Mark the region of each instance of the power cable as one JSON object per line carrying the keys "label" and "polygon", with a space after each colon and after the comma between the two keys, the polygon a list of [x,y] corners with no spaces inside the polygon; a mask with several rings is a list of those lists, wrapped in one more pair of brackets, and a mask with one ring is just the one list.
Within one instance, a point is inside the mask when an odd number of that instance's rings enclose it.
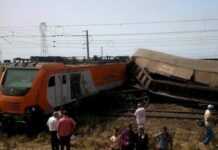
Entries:
{"label": "power cable", "polygon": [[[108,33],[102,34],[92,34],[92,36],[107,36],[105,37],[110,36],[135,36],[152,35],[165,35],[178,34],[182,34],[199,33],[211,33],[218,32],[218,29],[208,29],[206,30],[193,30],[181,31],[177,31],[161,32],[154,32],[138,33],[120,33],[106,34]],[[13,37],[18,38],[31,37],[35,38],[33,37],[40,37],[40,35],[18,35],[20,36],[16,35],[0,35],[0,38],[6,38]],[[52,34],[54,35],[47,35],[47,37],[84,37],[87,35],[81,35],[65,34],[56,34],[58,35]]]}

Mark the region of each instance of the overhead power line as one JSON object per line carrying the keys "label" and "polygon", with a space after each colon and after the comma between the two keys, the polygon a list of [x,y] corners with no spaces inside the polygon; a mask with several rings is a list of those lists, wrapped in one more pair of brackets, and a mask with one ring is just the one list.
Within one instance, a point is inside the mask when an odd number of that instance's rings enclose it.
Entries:
{"label": "overhead power line", "polygon": [[[177,31],[161,32],[153,32],[137,33],[118,33],[106,34],[108,33],[100,34],[93,34],[89,36],[135,36],[152,35],[165,35],[178,34],[182,34],[199,33],[211,33],[218,32],[218,29],[208,29],[204,30],[191,30]],[[11,37],[20,38],[25,38],[32,37],[32,38],[36,37],[40,37],[40,35],[0,35],[0,38],[7,38]],[[87,35],[82,35],[66,34],[52,34],[45,36],[48,37],[83,37]]]}
{"label": "overhead power line", "polygon": [[151,35],[162,35],[177,34],[182,34],[197,33],[207,33],[214,32],[218,32],[218,29],[208,29],[206,30],[193,30],[181,31],[177,31],[161,32],[154,32],[138,33],[122,33],[106,34],[92,34],[92,36],[136,36]]}
{"label": "overhead power line", "polygon": [[[94,23],[82,24],[78,24],[64,25],[66,24],[60,25],[48,25],[48,27],[62,28],[63,27],[78,27],[96,26],[115,26],[132,25],[136,25],[153,24],[157,24],[174,23],[185,23],[202,22],[207,22],[218,21],[218,18],[201,18],[197,19],[185,19],[169,20],[150,21],[140,21],[128,22],[112,23],[100,23],[96,24]],[[34,29],[39,27],[34,25],[32,26],[0,26],[0,29],[15,28],[20,29],[24,29],[28,28],[29,29]]]}
{"label": "overhead power line", "polygon": [[[109,45],[113,44],[120,45],[122,44],[127,45],[133,44],[137,45],[141,44],[152,43],[152,42],[159,43],[165,42],[170,43],[178,43],[180,42],[185,43],[189,42],[194,43],[192,42],[199,43],[197,42],[206,43],[215,43],[218,41],[218,37],[208,37],[202,36],[204,37],[189,38],[185,37],[181,38],[148,38],[142,39],[144,38],[138,39],[139,38],[133,39],[135,38],[127,39],[113,39],[115,38],[108,40],[110,39],[104,40],[105,39],[100,40],[98,39],[90,41],[91,46],[93,44],[105,45]],[[15,46],[19,44],[28,45],[33,45],[37,46],[40,45],[40,41],[29,41],[29,39],[26,40],[22,39],[14,39],[9,42],[11,43],[9,43],[3,39],[4,40],[0,40],[0,42],[4,42],[2,44],[12,45]],[[68,40],[63,40],[55,39],[55,47],[61,45],[69,46],[74,45],[86,46],[86,42],[85,41],[81,42]],[[47,41],[48,43],[54,45],[54,40],[51,39]]]}
{"label": "overhead power line", "polygon": [[157,24],[174,23],[184,23],[201,22],[218,21],[218,18],[207,18],[203,19],[190,19],[174,20],[170,20],[154,21],[149,21],[133,22],[129,22],[115,23],[99,24],[82,24],[66,25],[50,25],[50,27],[72,27],[89,26],[117,26],[132,25],[136,25],[153,24]]}
{"label": "overhead power line", "polygon": [[[0,35],[0,38],[7,38],[11,37],[18,38],[37,38],[42,37],[40,35],[36,34],[34,35]],[[46,35],[46,37],[77,37],[86,36],[84,35],[80,35],[66,34],[49,34],[51,35]]]}

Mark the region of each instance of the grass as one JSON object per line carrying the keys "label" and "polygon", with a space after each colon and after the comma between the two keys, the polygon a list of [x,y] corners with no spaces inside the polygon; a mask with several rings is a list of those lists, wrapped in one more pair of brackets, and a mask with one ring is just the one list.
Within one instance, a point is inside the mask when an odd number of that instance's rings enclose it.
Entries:
{"label": "grass", "polygon": [[[124,128],[130,123],[135,124],[135,120],[134,117],[104,117],[100,114],[90,109],[89,111],[78,114],[76,119],[78,124],[77,129],[75,132],[75,139],[71,141],[75,150],[107,150],[110,144],[110,140],[108,139],[112,136],[114,128]],[[168,119],[162,118],[158,119],[152,118],[148,118],[146,122],[145,129],[149,136],[150,149],[153,149],[155,143],[153,136],[164,126],[168,126],[169,130],[173,137],[173,150],[199,150],[199,141],[201,140],[203,132],[203,128],[198,127],[195,120],[188,120]],[[0,148],[9,150],[14,149],[23,150],[21,149],[46,150],[50,150],[49,136],[47,132],[41,132],[36,138],[30,139],[23,135],[18,135],[8,138],[4,136],[0,136]],[[149,109],[154,109],[156,108],[165,110],[166,109],[176,110],[180,111],[185,110],[189,110],[192,108],[187,108],[175,105],[163,104],[153,104],[149,106]],[[111,114],[110,110],[104,109],[101,111],[106,111]],[[212,150],[216,150],[213,144],[210,149]],[[218,130],[216,127],[216,134]]]}

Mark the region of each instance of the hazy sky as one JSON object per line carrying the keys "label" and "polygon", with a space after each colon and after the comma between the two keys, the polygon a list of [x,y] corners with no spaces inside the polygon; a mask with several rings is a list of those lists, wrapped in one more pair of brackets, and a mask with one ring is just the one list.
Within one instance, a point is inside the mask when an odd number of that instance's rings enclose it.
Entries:
{"label": "hazy sky", "polygon": [[[91,55],[100,55],[100,50],[103,46],[104,55],[130,55],[139,47],[157,50],[188,57],[218,57],[218,15],[218,1],[214,0],[0,0],[0,46],[3,58],[22,57],[27,57],[33,55],[41,55],[39,26],[40,22],[45,22],[48,26],[47,31],[47,35],[65,35],[61,37],[47,37],[48,55],[77,56],[81,56],[86,54],[85,45],[85,36],[80,36],[74,37],[68,35],[84,35],[84,30],[89,30],[90,36],[90,47]],[[87,25],[85,26],[73,26],[75,25]],[[196,20],[192,22],[186,20]],[[134,35],[131,33],[138,33]]]}

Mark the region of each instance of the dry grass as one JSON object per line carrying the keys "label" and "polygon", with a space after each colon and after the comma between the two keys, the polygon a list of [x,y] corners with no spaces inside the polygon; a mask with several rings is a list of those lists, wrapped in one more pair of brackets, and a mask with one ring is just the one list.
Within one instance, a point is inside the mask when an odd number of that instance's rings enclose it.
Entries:
{"label": "dry grass", "polygon": [[[89,114],[85,115],[79,117],[82,123],[83,124],[77,128],[76,135],[76,139],[72,140],[72,144],[75,150],[105,150],[109,147],[110,143],[109,138],[112,134],[113,128],[122,128],[126,126],[130,123],[134,123],[134,118],[119,117],[115,118],[104,118]],[[166,126],[168,127],[170,131],[173,136],[174,150],[199,150],[199,142],[203,133],[203,129],[198,127],[195,120],[161,119],[154,119],[148,118],[146,125],[146,131],[149,135],[150,150],[154,145],[154,140],[153,135],[158,132],[161,127]],[[0,147],[5,147],[3,148],[8,150],[15,149],[20,149],[18,150],[26,149],[46,150],[50,150],[49,139],[49,135],[46,133],[40,133],[37,138],[31,139],[24,136],[16,136],[8,138],[2,136],[0,139]],[[162,109],[186,110],[190,110],[190,108],[186,108],[173,105],[168,105],[150,105],[149,109],[157,108]],[[210,148],[212,150],[217,150],[213,144]],[[217,133],[218,131],[217,127],[216,129]]]}

